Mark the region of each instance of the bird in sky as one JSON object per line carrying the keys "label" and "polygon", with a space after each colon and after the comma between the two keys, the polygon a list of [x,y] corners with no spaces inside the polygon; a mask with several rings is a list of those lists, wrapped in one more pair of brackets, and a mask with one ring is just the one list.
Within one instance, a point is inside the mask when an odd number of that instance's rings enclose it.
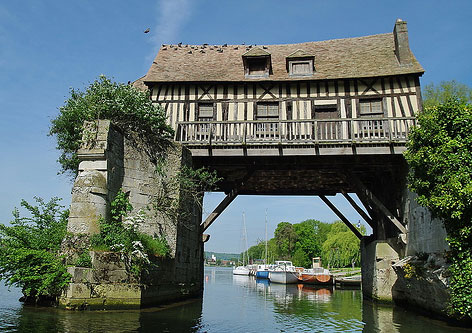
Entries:
{"label": "bird in sky", "polygon": [[145,33],[149,33],[150,32],[150,28],[148,28],[143,32]]}

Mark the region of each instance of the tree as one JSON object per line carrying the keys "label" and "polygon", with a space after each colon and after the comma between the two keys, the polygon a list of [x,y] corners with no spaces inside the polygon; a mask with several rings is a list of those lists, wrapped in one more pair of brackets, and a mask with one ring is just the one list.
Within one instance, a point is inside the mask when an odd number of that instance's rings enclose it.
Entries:
{"label": "tree", "polygon": [[450,286],[451,293],[450,306],[450,312],[460,317],[468,316],[472,319],[472,106],[456,98],[448,100],[444,103],[425,108],[424,112],[418,115],[418,127],[414,128],[410,134],[405,156],[409,166],[409,187],[418,194],[418,203],[429,208],[434,216],[439,217],[443,220],[448,236],[451,262],[450,269],[451,273]]}
{"label": "tree", "polygon": [[149,92],[143,92],[130,85],[113,82],[105,76],[101,76],[82,91],[71,88],[70,96],[59,110],[59,115],[51,121],[50,135],[55,135],[57,139],[57,148],[62,152],[57,162],[61,163],[62,172],[67,172],[75,176],[77,173],[79,161],[76,153],[80,146],[82,138],[84,121],[93,121],[99,119],[110,119],[128,134],[127,131],[132,131],[143,139],[153,143],[153,145],[166,144],[173,134],[173,130],[166,124],[166,117],[163,109],[153,104],[149,96]]}
{"label": "tree", "polygon": [[[325,241],[322,247],[322,256],[324,260],[328,262],[331,267],[344,267],[349,266],[354,262],[358,264],[360,263],[360,241],[350,229],[341,221],[333,223]],[[361,234],[365,234],[365,228],[360,228]]]}
{"label": "tree", "polygon": [[[326,240],[327,235],[330,225],[316,220],[310,219],[293,225],[295,231],[297,235],[297,240],[295,247],[294,261],[297,266],[310,267],[312,262],[312,258],[321,255],[322,247],[323,242]],[[297,260],[295,260],[295,255],[298,251]]]}
{"label": "tree", "polygon": [[280,222],[277,227],[274,233],[275,238],[278,249],[279,258],[284,259],[290,259],[294,252],[295,246],[297,239],[297,235],[294,228],[292,224],[288,222]]}
{"label": "tree", "polygon": [[452,98],[456,98],[462,103],[472,103],[472,89],[466,85],[459,83],[454,80],[450,81],[443,81],[437,86],[433,83],[426,85],[423,90],[423,103],[424,107],[429,107],[441,104]]}
{"label": "tree", "polygon": [[0,279],[4,280],[7,285],[13,285],[21,288],[25,296],[32,300],[37,301],[45,296],[58,296],[70,280],[70,276],[59,254],[60,244],[66,233],[68,211],[58,204],[59,198],[53,198],[48,202],[36,197],[37,207],[23,200],[20,205],[30,213],[31,217],[21,217],[18,208],[13,211],[14,220],[10,222],[11,226],[0,224]]}

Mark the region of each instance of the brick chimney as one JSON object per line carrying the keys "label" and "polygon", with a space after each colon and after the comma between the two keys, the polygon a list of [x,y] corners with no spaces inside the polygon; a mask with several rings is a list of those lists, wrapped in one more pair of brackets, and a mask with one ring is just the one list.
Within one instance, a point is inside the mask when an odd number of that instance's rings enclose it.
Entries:
{"label": "brick chimney", "polygon": [[411,64],[412,60],[411,59],[411,52],[409,46],[407,22],[397,18],[394,28],[393,32],[395,45],[395,53],[398,60],[401,65],[406,65]]}

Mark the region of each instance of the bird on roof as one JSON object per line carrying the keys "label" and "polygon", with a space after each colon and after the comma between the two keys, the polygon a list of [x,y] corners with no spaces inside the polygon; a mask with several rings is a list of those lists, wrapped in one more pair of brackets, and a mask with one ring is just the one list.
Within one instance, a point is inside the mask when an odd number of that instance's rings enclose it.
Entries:
{"label": "bird on roof", "polygon": [[146,28],[148,29],[144,30],[144,33],[149,33],[150,32],[150,28]]}

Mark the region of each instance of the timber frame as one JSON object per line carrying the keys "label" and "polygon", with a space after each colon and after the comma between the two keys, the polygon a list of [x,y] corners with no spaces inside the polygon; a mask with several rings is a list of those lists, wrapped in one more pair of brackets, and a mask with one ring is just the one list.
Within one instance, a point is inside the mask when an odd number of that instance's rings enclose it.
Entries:
{"label": "timber frame", "polygon": [[[392,33],[317,42],[280,45],[163,45],[146,75],[134,83],[139,88],[149,90],[151,100],[165,110],[169,124],[175,131],[175,139],[190,150],[194,167],[206,167],[217,172],[222,179],[219,187],[227,196],[200,226],[202,234],[238,195],[318,195],[359,238],[358,232],[326,197],[340,192],[373,229],[378,239],[407,233],[406,227],[402,223],[399,209],[406,171],[406,164],[403,157],[410,129],[416,125],[415,115],[422,110],[420,78],[424,70],[409,49],[406,22],[397,19]],[[253,76],[250,67],[251,60],[264,59],[265,68],[257,60]],[[349,194],[356,193],[366,209],[361,208]],[[295,74],[291,66],[293,61],[304,61]]]}

